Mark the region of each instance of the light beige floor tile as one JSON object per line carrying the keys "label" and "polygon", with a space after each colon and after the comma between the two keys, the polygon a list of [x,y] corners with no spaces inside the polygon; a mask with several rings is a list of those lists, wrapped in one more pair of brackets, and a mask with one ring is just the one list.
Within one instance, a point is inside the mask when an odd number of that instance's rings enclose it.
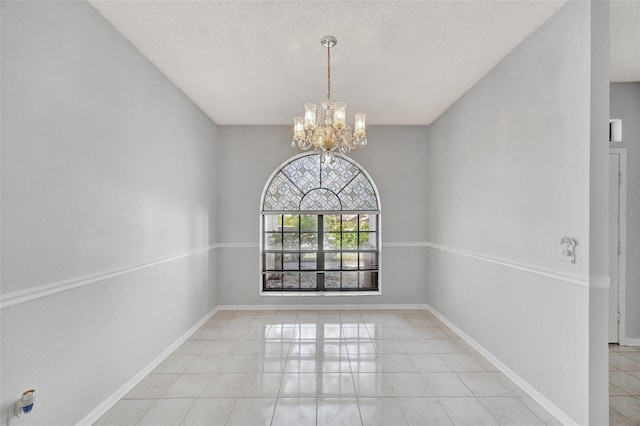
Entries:
{"label": "light beige floor tile", "polygon": [[639,424],[624,416],[613,408],[609,408],[609,426],[636,426]]}
{"label": "light beige floor tile", "polygon": [[512,395],[516,396],[520,396],[524,397],[529,395],[517,385],[514,382],[501,372],[491,372],[492,377],[511,391]]}
{"label": "light beige floor tile", "polygon": [[220,364],[218,369],[212,370],[222,373],[241,373],[258,372],[260,369],[259,363],[261,358],[257,355],[228,355]]}
{"label": "light beige floor tile", "polygon": [[219,332],[213,336],[210,340],[238,340],[241,331],[240,329],[228,328],[225,325],[225,328],[219,330]]}
{"label": "light beige floor tile", "polygon": [[240,354],[247,355],[256,355],[261,353],[262,347],[264,343],[258,340],[237,340],[234,345],[230,352],[231,355],[236,355]]}
{"label": "light beige floor tile", "polygon": [[436,397],[469,397],[474,395],[471,392],[463,383],[455,373],[423,373],[423,376],[427,382],[430,390]]}
{"label": "light beige floor tile", "polygon": [[224,426],[236,402],[236,398],[199,398],[196,402],[183,421],[179,426]]}
{"label": "light beige floor tile", "polygon": [[238,398],[234,407],[227,421],[226,426],[266,426],[270,425],[273,415],[276,403],[276,398]]}
{"label": "light beige floor tile", "polygon": [[381,354],[380,358],[386,372],[419,372],[416,366],[408,355],[402,354]]}
{"label": "light beige floor tile", "polygon": [[405,351],[399,340],[372,340],[378,354],[405,354]]}
{"label": "light beige floor tile", "polygon": [[200,328],[189,337],[189,341],[210,341],[214,339],[222,329],[218,328]]}
{"label": "light beige floor tile", "polygon": [[392,385],[388,378],[386,373],[354,373],[353,376],[357,397],[394,397],[395,395]]}
{"label": "light beige floor tile", "polygon": [[430,339],[426,340],[434,350],[435,353],[444,354],[461,354],[466,352],[452,340],[448,339]]}
{"label": "light beige floor tile", "polygon": [[377,327],[367,327],[368,332],[370,336],[373,340],[396,340],[396,336],[391,327],[381,327],[375,326]]}
{"label": "light beige floor tile", "polygon": [[344,341],[321,340],[318,342],[316,342],[317,348],[317,356],[341,356],[348,357],[348,352]]}
{"label": "light beige floor tile", "polygon": [[520,402],[528,408],[539,418],[548,426],[562,426],[562,423],[560,422],[552,415],[530,397],[528,396],[526,397],[519,397]]}
{"label": "light beige floor tile", "polygon": [[453,426],[452,421],[446,413],[444,409],[436,398],[398,398],[399,402],[409,426]]}
{"label": "light beige floor tile", "polygon": [[341,327],[341,338],[345,340],[370,340],[371,336],[368,331],[368,329],[364,326],[360,326],[356,327]]}
{"label": "light beige floor tile", "polygon": [[284,373],[282,377],[282,381],[279,394],[280,397],[317,397],[317,373]]}
{"label": "light beige floor tile", "polygon": [[637,351],[622,352],[620,353],[627,357],[635,361],[636,362],[640,363],[640,350],[635,350]]}
{"label": "light beige floor tile", "polygon": [[133,426],[141,419],[154,404],[157,401],[154,399],[137,399],[133,400],[120,400],[99,419],[93,426]]}
{"label": "light beige floor tile", "polygon": [[402,340],[400,342],[405,353],[410,354],[434,354],[435,352],[433,348],[424,340]]}
{"label": "light beige floor tile", "polygon": [[178,374],[150,374],[143,379],[130,391],[124,396],[124,399],[131,399],[135,398],[138,399],[150,399],[159,398],[179,376]]}
{"label": "light beige floor tile", "polygon": [[236,341],[210,341],[200,354],[201,355],[225,355],[229,354],[236,343]]}
{"label": "light beige floor tile", "polygon": [[609,395],[612,396],[628,396],[629,394],[616,386],[610,383],[609,386]]}
{"label": "light beige floor tile", "polygon": [[481,355],[478,353],[474,353],[476,354],[470,354],[470,355],[484,370],[485,371],[493,371],[495,372],[500,371],[498,368],[485,358]]}
{"label": "light beige floor tile", "polygon": [[319,373],[317,376],[317,393],[318,397],[354,397],[356,396],[352,373]]}
{"label": "light beige floor tile", "polygon": [[363,426],[387,426],[391,425],[396,426],[408,426],[398,402],[395,398],[359,398],[358,402]]}
{"label": "light beige floor tile", "polygon": [[640,371],[640,362],[633,360],[635,359],[629,358],[634,354],[620,353],[610,353],[609,356],[609,364],[614,367],[621,371]]}
{"label": "light beige floor tile", "polygon": [[162,398],[192,398],[199,397],[214,376],[210,374],[182,374],[173,382],[162,396]]}
{"label": "light beige floor tile", "polygon": [[434,396],[429,387],[427,382],[420,373],[387,373],[387,376],[391,384],[395,394],[399,397],[427,397]]}
{"label": "light beige floor tile", "polygon": [[316,357],[319,353],[318,343],[314,341],[302,341],[294,340],[291,344],[289,354],[290,357]]}
{"label": "light beige floor tile", "polygon": [[471,392],[476,396],[514,396],[512,391],[507,387],[496,379],[491,372],[462,372],[457,374],[458,376]]}
{"label": "light beige floor tile", "polygon": [[178,347],[171,355],[199,355],[202,351],[209,343],[208,341],[196,340],[187,340]]}
{"label": "light beige floor tile", "polygon": [[357,400],[348,398],[319,398],[317,402],[318,406],[317,411],[317,426],[353,426],[362,425]]}
{"label": "light beige floor tile", "polygon": [[440,402],[451,419],[456,426],[483,426],[488,425],[493,426],[497,426],[498,424],[495,420],[479,401],[475,398],[439,398],[439,402]]}
{"label": "light beige floor tile", "polygon": [[310,373],[318,371],[319,359],[314,355],[310,356],[300,357],[290,357],[287,359],[284,371],[287,373],[304,373],[302,372]]}
{"label": "light beige floor tile", "polygon": [[316,409],[317,403],[315,398],[279,398],[277,402],[273,419],[271,426],[316,426]]}
{"label": "light beige floor tile", "polygon": [[430,340],[437,339],[450,339],[440,328],[434,327],[429,327],[427,328],[421,328],[417,329],[418,333],[424,339]]}
{"label": "light beige floor tile", "polygon": [[186,416],[195,403],[197,399],[189,398],[180,398],[176,399],[159,399],[140,420],[136,426],[172,426],[179,425]]}
{"label": "light beige floor tile", "polygon": [[610,407],[617,411],[624,416],[634,421],[640,422],[640,399],[634,397],[628,396],[613,396],[609,398],[610,402]]}
{"label": "light beige floor tile", "polygon": [[449,366],[442,358],[439,354],[411,354],[409,356],[420,372],[451,372],[451,368]]}
{"label": "light beige floor tile", "polygon": [[157,374],[166,373],[183,373],[188,366],[195,360],[196,356],[194,355],[170,355],[157,366],[151,373]]}
{"label": "light beige floor tile", "polygon": [[477,398],[480,402],[500,425],[527,426],[544,426],[544,422],[540,419],[530,410],[525,406],[515,397],[487,397],[485,398]]}
{"label": "light beige floor tile", "polygon": [[370,340],[366,341],[346,341],[345,345],[347,349],[349,356],[357,357],[363,355],[367,355],[376,354],[376,348],[374,343]]}
{"label": "light beige floor tile", "polygon": [[241,334],[240,332],[238,339],[241,340],[265,340],[269,329],[271,325],[249,325]]}
{"label": "light beige floor tile", "polygon": [[290,351],[291,345],[289,342],[277,341],[265,341],[263,344],[263,349],[262,353],[267,356],[281,356],[286,357]]}
{"label": "light beige floor tile", "polygon": [[244,397],[278,397],[282,379],[282,373],[253,373],[248,375],[241,396]]}
{"label": "light beige floor tile", "polygon": [[454,372],[471,372],[484,371],[483,367],[467,354],[442,354],[441,357]]}
{"label": "light beige floor tile", "polygon": [[216,373],[212,378],[200,396],[204,398],[221,397],[238,397],[242,396],[246,385],[249,379],[250,373]]}
{"label": "light beige floor tile", "polygon": [[198,355],[189,365],[184,371],[184,373],[213,373],[218,371],[226,357],[225,355]]}
{"label": "light beige floor tile", "polygon": [[609,375],[610,383],[616,386],[631,395],[640,395],[640,378],[626,372],[611,372]]}
{"label": "light beige floor tile", "polygon": [[411,323],[413,327],[418,328],[435,328],[435,325],[429,318],[422,316],[420,317],[409,318],[409,322]]}
{"label": "light beige floor tile", "polygon": [[384,372],[385,370],[382,361],[380,357],[376,355],[359,355],[353,356],[350,354],[349,356],[352,372],[356,373],[359,372]]}
{"label": "light beige floor tile", "polygon": [[349,359],[346,355],[344,356],[337,356],[325,355],[317,358],[318,362],[318,372],[344,372],[348,373],[351,372],[351,365]]}
{"label": "light beige floor tile", "polygon": [[397,340],[408,340],[410,339],[415,340],[419,340],[423,337],[412,327],[393,327],[392,330]]}

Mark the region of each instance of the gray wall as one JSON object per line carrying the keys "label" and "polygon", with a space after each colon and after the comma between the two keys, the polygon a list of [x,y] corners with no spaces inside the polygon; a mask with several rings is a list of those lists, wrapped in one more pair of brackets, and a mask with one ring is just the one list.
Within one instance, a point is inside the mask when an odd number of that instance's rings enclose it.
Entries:
{"label": "gray wall", "polygon": [[426,222],[424,215],[427,205],[424,187],[426,179],[426,126],[372,126],[368,131],[369,144],[365,150],[353,152],[352,156],[370,175],[379,190],[382,209],[383,268],[381,296],[351,297],[279,297],[259,296],[260,277],[259,272],[259,214],[261,193],[270,176],[283,162],[301,151],[290,147],[291,126],[221,126],[219,130],[221,163],[218,168],[219,200],[217,215],[220,219],[219,240],[223,247],[216,250],[219,264],[218,279],[220,296],[219,303],[224,305],[285,304],[405,304],[426,303],[424,288],[425,282],[424,255],[426,248],[406,243],[425,242]]}
{"label": "gray wall", "polygon": [[[609,16],[593,15],[588,3],[568,3],[512,52],[430,126],[427,171],[427,237],[432,246],[427,255],[428,303],[471,337],[550,403],[550,408],[565,420],[585,424],[605,424],[607,417],[606,383],[601,380],[606,374],[606,316],[600,325],[591,323],[591,313],[606,313],[606,291],[594,296],[591,285],[606,286],[606,277],[591,274],[590,244],[607,244],[594,235],[604,225],[590,222],[592,169],[601,174],[607,153],[591,159],[592,121],[600,122],[596,132],[601,144],[606,135],[600,134],[607,119],[604,110],[595,117],[591,109],[592,102],[608,102],[601,95],[608,82],[608,75],[592,71],[592,18],[603,20]],[[577,264],[559,262],[560,240],[564,235],[578,239]]]}
{"label": "gray wall", "polygon": [[2,168],[1,175],[2,219],[1,404],[0,423],[6,424],[12,405],[23,391],[35,387],[38,393],[35,411],[20,424],[75,424],[135,375],[216,306],[210,245],[215,241],[216,178],[214,165],[217,127],[86,2],[2,2]]}
{"label": "gray wall", "polygon": [[[627,210],[631,213],[640,209],[640,83],[611,83],[610,88],[610,117],[622,119],[622,143],[610,143],[610,148],[627,148]],[[627,244],[626,293],[626,337],[634,339],[640,339],[640,263],[636,261],[640,258],[640,217],[629,213],[626,218],[627,224]]]}

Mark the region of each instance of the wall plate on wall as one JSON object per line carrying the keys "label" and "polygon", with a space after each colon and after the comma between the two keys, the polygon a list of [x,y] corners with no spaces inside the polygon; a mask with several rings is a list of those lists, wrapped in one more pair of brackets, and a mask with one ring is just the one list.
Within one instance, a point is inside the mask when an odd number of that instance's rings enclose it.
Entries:
{"label": "wall plate on wall", "polygon": [[576,241],[573,239],[565,236],[561,240],[561,253],[560,260],[564,262],[571,263],[575,263],[575,249],[577,245]]}

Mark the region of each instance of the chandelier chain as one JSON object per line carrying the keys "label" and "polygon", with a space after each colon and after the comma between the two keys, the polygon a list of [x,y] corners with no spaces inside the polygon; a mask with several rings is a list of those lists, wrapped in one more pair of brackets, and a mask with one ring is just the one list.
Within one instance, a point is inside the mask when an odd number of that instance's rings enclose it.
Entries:
{"label": "chandelier chain", "polygon": [[331,46],[327,47],[327,99],[330,100],[331,90],[331,79],[330,52],[330,47]]}

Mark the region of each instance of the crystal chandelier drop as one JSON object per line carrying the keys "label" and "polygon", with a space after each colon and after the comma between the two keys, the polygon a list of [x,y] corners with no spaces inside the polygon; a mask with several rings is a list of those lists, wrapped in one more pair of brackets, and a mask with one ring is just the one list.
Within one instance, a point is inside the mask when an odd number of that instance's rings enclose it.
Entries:
{"label": "crystal chandelier drop", "polygon": [[351,150],[365,146],[367,142],[365,128],[366,113],[355,113],[355,123],[353,127],[346,123],[346,102],[334,102],[331,98],[331,67],[330,62],[331,56],[330,51],[337,43],[337,39],[332,36],[324,36],[321,41],[322,46],[327,49],[327,99],[322,101],[318,105],[311,103],[304,104],[305,112],[304,117],[294,117],[294,133],[292,147],[298,147],[303,150],[307,150],[313,147],[317,153],[321,154],[321,160],[324,164],[333,162],[333,154],[336,149],[343,154],[349,154]]}

